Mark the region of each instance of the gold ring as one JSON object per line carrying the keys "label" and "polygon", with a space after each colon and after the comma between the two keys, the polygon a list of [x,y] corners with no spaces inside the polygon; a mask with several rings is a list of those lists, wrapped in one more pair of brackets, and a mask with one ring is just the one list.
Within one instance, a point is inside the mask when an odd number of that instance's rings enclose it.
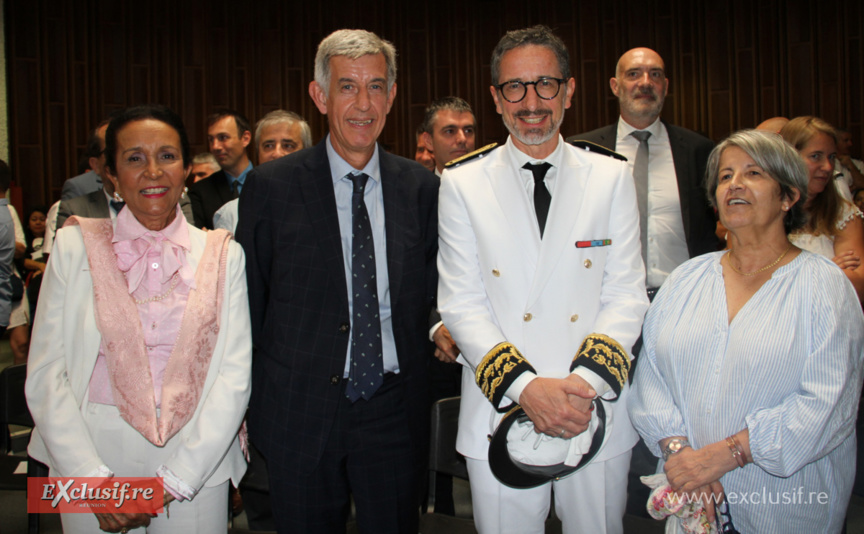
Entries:
{"label": "gold ring", "polygon": [[557,436],[562,439],[565,433],[565,429],[562,428],[560,434]]}

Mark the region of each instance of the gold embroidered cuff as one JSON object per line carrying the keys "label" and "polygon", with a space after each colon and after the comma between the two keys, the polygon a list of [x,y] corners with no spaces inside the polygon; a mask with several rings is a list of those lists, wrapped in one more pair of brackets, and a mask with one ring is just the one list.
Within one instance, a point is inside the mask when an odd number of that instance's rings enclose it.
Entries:
{"label": "gold embroidered cuff", "polygon": [[489,351],[478,366],[475,373],[475,380],[484,395],[493,405],[497,410],[507,390],[522,373],[527,371],[536,372],[530,364],[513,345],[507,342],[501,342]]}
{"label": "gold embroidered cuff", "polygon": [[618,396],[628,380],[631,362],[626,352],[620,344],[609,336],[594,333],[586,337],[571,364],[570,371],[580,366],[584,367],[596,373],[607,382]]}

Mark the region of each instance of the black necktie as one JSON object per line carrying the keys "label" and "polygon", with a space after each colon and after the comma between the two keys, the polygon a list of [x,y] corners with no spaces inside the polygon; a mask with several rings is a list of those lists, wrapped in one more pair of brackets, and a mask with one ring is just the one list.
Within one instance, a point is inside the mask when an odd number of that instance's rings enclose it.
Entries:
{"label": "black necktie", "polygon": [[383,356],[377,287],[374,241],[369,215],[364,200],[364,190],[369,176],[363,173],[350,175],[353,182],[352,207],[352,281],[353,303],[351,360],[346,395],[353,402],[361,398],[370,399],[383,382]]}
{"label": "black necktie", "polygon": [[235,179],[232,183],[231,186],[232,194],[232,198],[235,199],[239,198],[240,189],[240,185],[239,181]]}
{"label": "black necktie", "polygon": [[551,202],[551,195],[545,185],[544,180],[545,176],[552,165],[547,162],[536,164],[526,163],[523,168],[530,170],[533,175],[535,183],[534,194],[534,203],[536,215],[538,221],[541,237],[542,239]]}
{"label": "black necktie", "polygon": [[115,214],[120,212],[121,209],[125,206],[125,202],[121,201],[111,200],[109,202],[112,209],[114,210]]}

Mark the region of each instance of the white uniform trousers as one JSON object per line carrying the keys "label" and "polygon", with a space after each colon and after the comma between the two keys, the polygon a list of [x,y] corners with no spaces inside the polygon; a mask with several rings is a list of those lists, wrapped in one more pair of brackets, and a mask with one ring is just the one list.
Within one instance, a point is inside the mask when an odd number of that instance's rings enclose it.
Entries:
{"label": "white uniform trousers", "polygon": [[626,507],[628,475],[631,453],[630,451],[603,462],[593,462],[573,475],[531,489],[517,489],[501,484],[491,472],[488,461],[466,458],[471,488],[475,524],[480,534],[543,534],[545,522],[549,513],[551,500],[554,494],[556,516],[562,520],[564,534],[621,534],[623,530],[623,518]]}
{"label": "white uniform trousers", "polygon": [[[156,477],[156,470],[171,454],[170,440],[165,448],[159,448],[148,441],[136,430],[123,420],[115,406],[88,403],[84,411],[84,417],[100,457],[117,477]],[[168,509],[152,519],[149,528],[130,530],[130,533],[163,534],[175,533],[190,534],[214,534],[227,533],[229,480],[214,487],[202,487],[193,500],[170,502]],[[101,531],[94,513],[84,513],[62,514],[61,519],[64,534],[91,534]]]}

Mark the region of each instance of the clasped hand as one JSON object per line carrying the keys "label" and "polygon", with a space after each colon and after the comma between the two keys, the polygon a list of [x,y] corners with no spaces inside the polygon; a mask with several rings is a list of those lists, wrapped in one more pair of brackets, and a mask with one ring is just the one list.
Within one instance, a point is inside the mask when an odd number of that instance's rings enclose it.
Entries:
{"label": "clasped hand", "polygon": [[519,403],[533,423],[536,431],[555,437],[569,439],[587,430],[592,416],[592,401],[596,394],[593,388],[580,376],[572,374],[563,379],[537,377],[525,387],[520,396]]}
{"label": "clasped hand", "polygon": [[719,480],[727,471],[722,463],[715,456],[718,452],[714,443],[698,450],[687,447],[670,456],[664,467],[667,478],[672,489],[681,497],[688,496],[701,500],[706,511],[709,521],[713,522],[715,518],[715,507],[724,497],[724,489]]}

